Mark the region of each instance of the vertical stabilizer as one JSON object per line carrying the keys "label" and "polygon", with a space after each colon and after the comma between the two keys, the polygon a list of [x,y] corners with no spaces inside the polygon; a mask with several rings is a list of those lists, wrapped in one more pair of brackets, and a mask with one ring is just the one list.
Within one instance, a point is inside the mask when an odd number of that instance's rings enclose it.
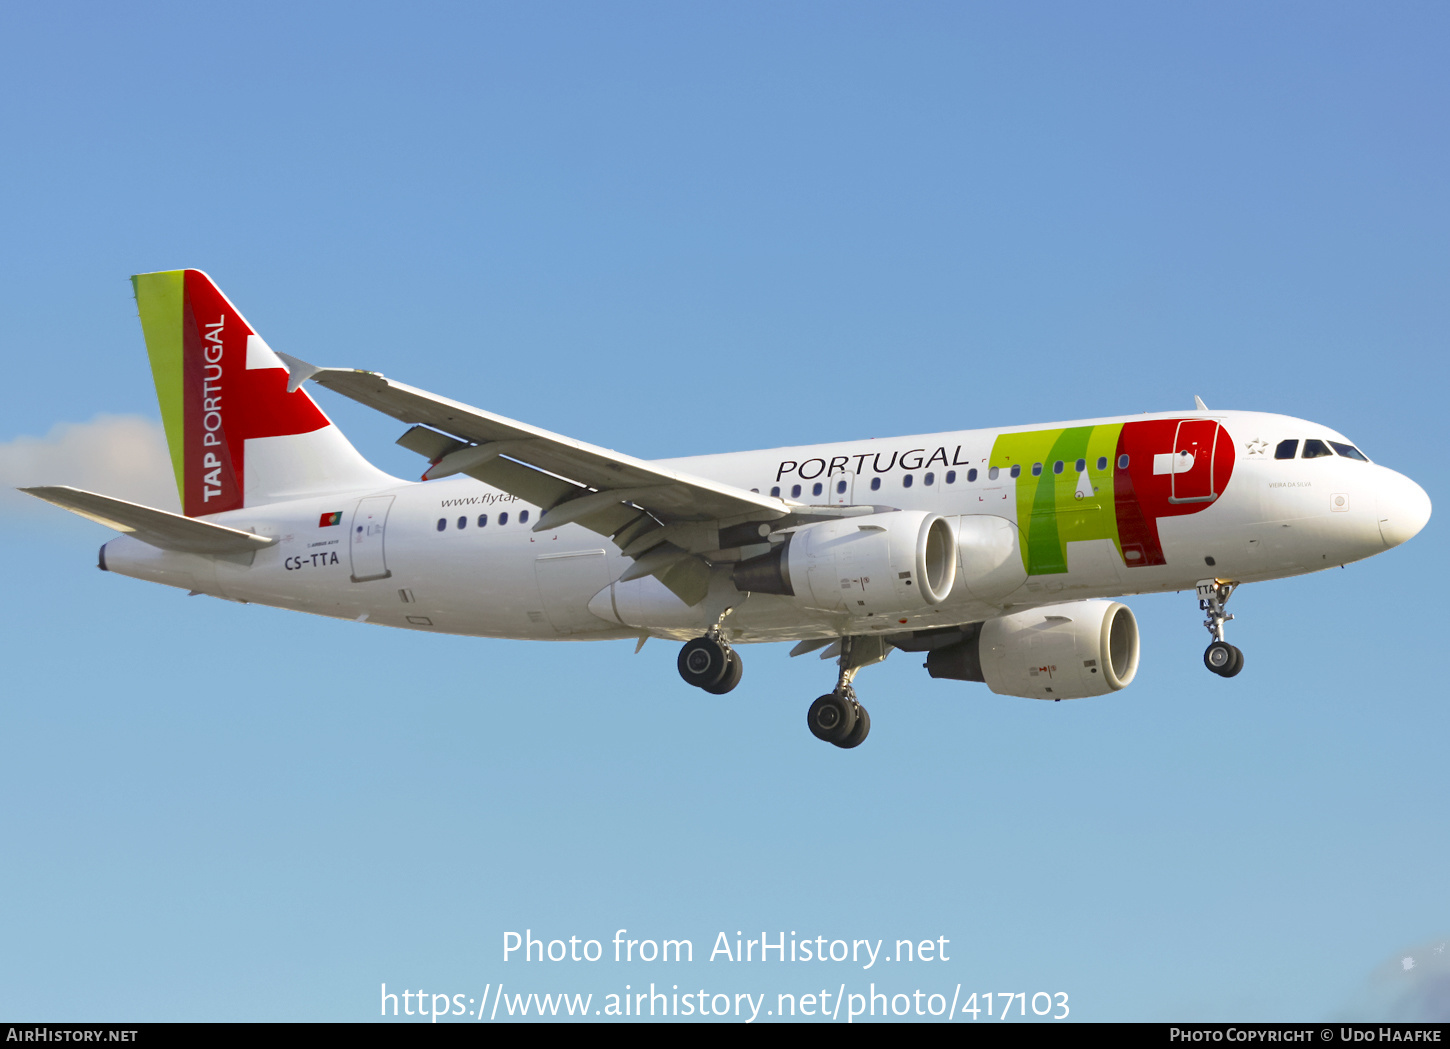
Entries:
{"label": "vertical stabilizer", "polygon": [[400,483],[365,460],[303,390],[287,392],[287,368],[204,272],[195,269],[138,274],[132,280],[184,513],[192,517],[315,494],[381,488]]}

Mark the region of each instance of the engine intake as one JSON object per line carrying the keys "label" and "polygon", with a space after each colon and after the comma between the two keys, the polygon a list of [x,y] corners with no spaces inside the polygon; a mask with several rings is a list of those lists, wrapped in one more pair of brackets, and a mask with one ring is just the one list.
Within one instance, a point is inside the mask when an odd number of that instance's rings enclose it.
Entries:
{"label": "engine intake", "polygon": [[1132,611],[1119,602],[1092,600],[1050,606],[989,620],[968,631],[963,642],[929,651],[926,665],[931,677],[983,682],[996,694],[1058,700],[1103,695],[1126,687],[1134,679],[1139,661],[1139,633]]}

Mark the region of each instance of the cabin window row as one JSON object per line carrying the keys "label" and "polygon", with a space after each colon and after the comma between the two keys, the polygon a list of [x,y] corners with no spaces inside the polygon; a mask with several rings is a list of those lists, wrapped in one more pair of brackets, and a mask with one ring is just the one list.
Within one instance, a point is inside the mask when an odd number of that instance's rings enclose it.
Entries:
{"label": "cabin window row", "polygon": [[[848,483],[844,478],[833,483],[836,494],[847,494]],[[944,484],[951,485],[957,483],[958,475],[954,469],[943,474]],[[927,471],[921,478],[923,485],[929,487],[936,483],[936,473]],[[1080,458],[1070,465],[1075,472],[1081,473],[1087,470],[1087,460]],[[1060,475],[1068,468],[1068,462],[1059,460],[1052,464],[1053,473]],[[908,473],[902,476],[902,487],[908,489],[915,485],[915,474]],[[801,484],[789,486],[789,498],[800,498],[804,490]],[[811,487],[811,496],[821,496],[825,490],[825,484],[816,481]],[[975,467],[966,472],[965,480],[969,483],[977,482],[979,472]],[[1096,465],[1097,471],[1107,471],[1109,461],[1107,457],[1098,457]],[[882,477],[872,477],[869,490],[878,492],[882,486]],[[991,467],[986,474],[989,480],[998,480],[1001,472],[999,467]],[[1015,479],[1021,475],[1021,465],[1014,465],[1008,469],[1008,476]],[[1041,476],[1045,464],[1039,462],[1032,465],[1032,476]],[[1125,453],[1118,458],[1118,469],[1128,468],[1129,458]],[[769,490],[772,497],[782,497],[782,486],[774,486]]]}
{"label": "cabin window row", "polygon": [[[833,486],[835,494],[845,495],[848,490],[848,481],[843,478],[834,482]],[[936,473],[928,472],[922,476],[922,483],[928,487],[936,484]],[[816,496],[824,495],[825,485],[819,481],[811,485],[811,495]],[[948,470],[943,478],[945,484],[955,484],[958,476],[956,470]],[[915,482],[914,474],[905,474],[902,480],[902,488],[912,488]],[[803,491],[803,486],[797,483],[789,488],[791,498],[799,498]],[[880,490],[883,480],[879,477],[873,477],[870,486],[872,491]],[[967,478],[969,482],[976,480],[978,471],[974,468],[967,471]],[[775,486],[770,489],[770,494],[774,497],[781,497],[782,486]]]}
{"label": "cabin window row", "polygon": [[[1064,460],[1059,460],[1052,463],[1052,471],[1054,475],[1060,475],[1067,471],[1070,465],[1073,472],[1080,474],[1088,470],[1088,464],[1086,458],[1079,458],[1070,464]],[[1098,473],[1107,471],[1109,463],[1108,456],[1097,457],[1095,466]],[[1124,470],[1128,468],[1131,458],[1126,454],[1120,454],[1117,460],[1117,469]],[[1038,462],[1031,465],[1031,476],[1041,477],[1046,463]],[[1020,476],[1022,467],[1019,463],[1008,468],[1009,478],[1016,478]],[[1000,467],[991,467],[988,472],[988,480],[997,480],[1000,475]]]}
{"label": "cabin window row", "polygon": [[[510,513],[506,511],[498,514],[496,518],[496,526],[508,526]],[[476,520],[476,528],[485,528],[490,524],[489,514],[480,514]],[[468,527],[470,519],[468,516],[459,516],[456,520],[455,525],[456,529],[462,530]],[[448,518],[439,518],[436,527],[438,533],[448,530],[449,522]],[[530,514],[529,510],[520,510],[517,516],[518,523],[523,524],[529,521]]]}

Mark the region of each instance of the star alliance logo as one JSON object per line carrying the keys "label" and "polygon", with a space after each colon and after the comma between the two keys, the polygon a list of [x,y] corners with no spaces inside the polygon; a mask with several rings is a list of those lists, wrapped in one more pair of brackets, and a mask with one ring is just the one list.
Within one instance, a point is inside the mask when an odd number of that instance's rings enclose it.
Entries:
{"label": "star alliance logo", "polygon": [[1268,447],[1268,442],[1261,439],[1255,439],[1245,443],[1247,454],[1251,457],[1261,457],[1265,455]]}

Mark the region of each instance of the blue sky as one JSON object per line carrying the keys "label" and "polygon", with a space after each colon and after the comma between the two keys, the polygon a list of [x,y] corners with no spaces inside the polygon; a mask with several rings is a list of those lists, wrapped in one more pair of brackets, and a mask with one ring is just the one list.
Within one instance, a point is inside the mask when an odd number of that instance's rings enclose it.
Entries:
{"label": "blue sky", "polygon": [[[1441,500],[1447,467],[1438,453],[1450,308],[1447,10],[1434,4],[623,4],[9,7],[0,13],[0,187],[1,464],[7,485],[106,476],[156,457],[136,422],[104,471],[98,416],[159,417],[127,276],[189,265],[209,272],[275,349],[327,364],[377,368],[406,382],[645,458],[1191,407],[1279,411],[1332,425]],[[1074,1019],[1334,1019],[1446,1008],[1445,812],[1447,713],[1438,660],[1446,553],[1438,518],[1411,544],[1348,569],[1241,589],[1231,631],[1248,664],[1232,682],[1203,671],[1201,617],[1191,594],[1131,599],[1147,646],[1137,682],[1115,696],[1051,706],[931,679],[906,652],[860,675],[873,737],[850,754],[818,745],[801,722],[832,668],[773,646],[748,649],[745,682],[727,699],[704,699],[676,679],[673,644],[541,645],[406,634],[195,597],[95,571],[102,528],[5,497],[0,512],[11,560],[0,727],[0,1015],[43,1019],[371,1019],[381,985],[477,997],[484,987],[605,994],[651,982],[774,995],[829,987],[1068,992]],[[705,962],[717,932],[951,940],[951,961],[868,971]],[[503,962],[504,931],[550,936],[692,938],[699,961],[683,966]],[[364,453],[395,473],[417,473],[390,420],[323,400]]]}

